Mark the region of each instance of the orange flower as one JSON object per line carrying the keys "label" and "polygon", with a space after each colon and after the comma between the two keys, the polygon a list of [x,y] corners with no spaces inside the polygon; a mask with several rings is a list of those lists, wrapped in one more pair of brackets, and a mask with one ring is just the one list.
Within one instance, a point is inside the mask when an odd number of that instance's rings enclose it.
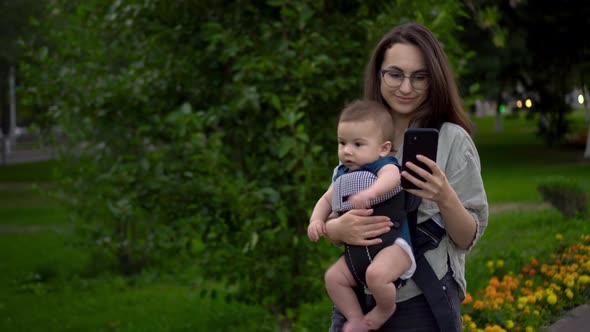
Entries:
{"label": "orange flower", "polygon": [[500,283],[497,277],[495,276],[491,277],[491,278],[489,282],[489,285],[494,287],[496,288],[500,286]]}
{"label": "orange flower", "polygon": [[481,300],[476,300],[473,305],[474,309],[478,310],[482,310],[483,309],[485,305],[484,304]]}

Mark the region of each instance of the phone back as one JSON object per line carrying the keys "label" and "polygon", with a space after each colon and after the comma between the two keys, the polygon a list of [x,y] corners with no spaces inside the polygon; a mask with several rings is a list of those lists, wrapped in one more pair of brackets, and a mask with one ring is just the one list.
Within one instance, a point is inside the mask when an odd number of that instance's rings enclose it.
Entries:
{"label": "phone back", "polygon": [[[437,149],[438,143],[438,137],[439,133],[437,129],[431,128],[410,128],[405,131],[404,137],[402,169],[424,182],[424,179],[413,171],[405,167],[405,163],[409,161],[431,173],[430,169],[423,163],[417,160],[416,155],[419,154],[423,155],[436,162]],[[417,189],[419,188],[403,177],[401,179],[401,184],[404,189]]]}

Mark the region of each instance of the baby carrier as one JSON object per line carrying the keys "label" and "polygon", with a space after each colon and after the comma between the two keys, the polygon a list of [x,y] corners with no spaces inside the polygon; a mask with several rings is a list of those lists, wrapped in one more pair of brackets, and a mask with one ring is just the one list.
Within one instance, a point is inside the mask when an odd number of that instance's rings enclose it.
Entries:
{"label": "baby carrier", "polygon": [[[410,233],[411,243],[416,262],[416,270],[412,278],[422,291],[432,311],[440,330],[446,332],[457,331],[453,313],[443,286],[425,257],[424,253],[437,247],[442,239],[446,235],[446,231],[431,219],[417,225],[417,211],[422,199],[405,191],[399,189],[371,202],[374,211],[373,215],[387,215],[394,224],[390,232],[382,235],[383,243],[369,247],[345,245],[345,258],[348,265],[359,286],[354,288],[364,313],[369,312],[375,305],[375,301],[366,287],[365,272],[375,254],[384,247],[392,244],[399,235],[403,222],[407,222]],[[337,212],[343,213],[351,208],[347,200],[349,196],[370,186],[376,178],[374,174],[364,171],[358,171],[343,175],[334,182],[333,206]],[[403,286],[403,280],[394,281],[398,287]],[[335,185],[341,177],[342,183]],[[344,185],[345,181],[350,185]]]}

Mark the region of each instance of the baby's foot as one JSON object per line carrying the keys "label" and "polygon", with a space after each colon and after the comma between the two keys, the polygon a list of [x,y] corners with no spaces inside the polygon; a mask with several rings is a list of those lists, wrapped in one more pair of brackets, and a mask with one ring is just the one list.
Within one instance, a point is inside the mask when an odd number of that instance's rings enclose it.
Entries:
{"label": "baby's foot", "polygon": [[391,316],[394,312],[396,308],[395,304],[392,308],[383,308],[383,306],[377,306],[364,316],[363,322],[372,330],[376,330],[380,328]]}
{"label": "baby's foot", "polygon": [[359,320],[357,321],[353,320],[345,323],[345,324],[342,331],[345,332],[368,332],[369,328],[366,324]]}

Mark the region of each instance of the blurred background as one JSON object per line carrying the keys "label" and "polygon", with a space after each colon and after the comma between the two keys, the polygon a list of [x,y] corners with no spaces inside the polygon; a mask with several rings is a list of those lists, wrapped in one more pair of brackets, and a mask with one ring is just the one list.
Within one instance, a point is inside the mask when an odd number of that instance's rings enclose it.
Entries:
{"label": "blurred background", "polygon": [[306,236],[307,221],[317,197],[328,187],[333,167],[337,164],[335,137],[336,117],[344,104],[361,96],[362,76],[371,50],[385,32],[397,24],[416,21],[428,26],[444,45],[460,85],[465,108],[473,122],[490,208],[490,223],[485,236],[467,258],[468,296],[463,305],[465,331],[503,330],[532,331],[551,324],[567,310],[590,301],[590,217],[588,211],[590,180],[590,119],[588,83],[590,79],[590,6],[586,1],[506,0],[289,1],[127,0],[0,0],[0,312],[0,331],[325,331],[330,325],[331,305],[323,287],[323,272],[341,251],[325,241],[313,245]]}

